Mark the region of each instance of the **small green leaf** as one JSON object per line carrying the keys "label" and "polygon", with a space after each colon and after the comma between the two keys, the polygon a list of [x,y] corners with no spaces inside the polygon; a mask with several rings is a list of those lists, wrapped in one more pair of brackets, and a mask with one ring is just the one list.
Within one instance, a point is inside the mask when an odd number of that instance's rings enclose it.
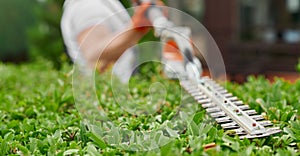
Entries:
{"label": "small green leaf", "polygon": [[67,155],[78,154],[79,149],[70,149],[66,151],[62,154],[65,156]]}
{"label": "small green leaf", "polygon": [[90,143],[88,143],[87,148],[87,153],[92,156],[101,156],[100,152],[98,152],[94,145]]}
{"label": "small green leaf", "polygon": [[88,136],[92,141],[93,139],[93,141],[99,148],[104,149],[107,147],[106,143],[104,142],[100,136],[92,132],[90,132],[85,135]]}

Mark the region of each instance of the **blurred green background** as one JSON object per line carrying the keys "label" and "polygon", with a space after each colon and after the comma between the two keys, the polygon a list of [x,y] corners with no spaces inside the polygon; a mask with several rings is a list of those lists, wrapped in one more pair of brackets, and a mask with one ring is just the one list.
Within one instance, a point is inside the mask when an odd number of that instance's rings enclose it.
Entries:
{"label": "blurred green background", "polygon": [[34,26],[37,20],[35,16],[34,9],[37,5],[36,1],[12,0],[6,1],[8,0],[0,0],[0,52],[1,50],[0,57],[1,61],[13,61],[18,62],[23,60],[28,59],[28,43],[27,36],[26,32],[29,27]]}
{"label": "blurred green background", "polygon": [[[184,1],[172,0],[164,0],[168,6],[184,11],[199,20],[208,30],[215,40],[223,55],[227,73],[234,80],[243,77],[242,82],[245,76],[252,74],[277,75],[291,75],[297,78],[299,74],[295,75],[297,63],[300,56],[300,0],[226,0],[222,1],[216,0],[188,0]],[[60,23],[64,0],[0,0],[0,62],[9,62],[18,63],[45,59],[50,60],[54,68],[59,70],[64,62],[71,62],[65,52],[65,47],[61,36]],[[120,0],[125,7],[131,7],[130,0]],[[153,35],[147,35],[146,39],[153,38]],[[205,55],[209,55],[209,51],[205,51]],[[183,21],[185,19],[176,19]]]}
{"label": "blurred green background", "polygon": [[15,62],[17,63],[27,61],[32,61],[37,59],[46,58],[52,61],[55,68],[60,68],[61,62],[67,60],[67,57],[64,53],[64,46],[61,35],[60,28],[60,20],[62,12],[62,7],[64,0],[31,0],[27,1],[21,0],[0,0],[0,60],[4,62]]}
{"label": "blurred green background", "polygon": [[[34,61],[38,59],[46,59],[51,61],[55,69],[60,69],[63,62],[70,61],[65,52],[65,47],[61,36],[60,23],[64,0],[0,0],[0,62],[8,62],[19,63],[29,61]],[[130,7],[130,0],[121,0],[125,7]]]}

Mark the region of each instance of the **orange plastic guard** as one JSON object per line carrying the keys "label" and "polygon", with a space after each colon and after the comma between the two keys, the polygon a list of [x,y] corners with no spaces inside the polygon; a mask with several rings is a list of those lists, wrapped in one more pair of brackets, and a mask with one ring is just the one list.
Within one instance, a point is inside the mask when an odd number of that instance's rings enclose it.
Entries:
{"label": "orange plastic guard", "polygon": [[174,40],[170,40],[166,42],[163,48],[163,54],[162,52],[163,58],[164,58],[168,59],[173,60],[183,61],[183,57],[175,41]]}

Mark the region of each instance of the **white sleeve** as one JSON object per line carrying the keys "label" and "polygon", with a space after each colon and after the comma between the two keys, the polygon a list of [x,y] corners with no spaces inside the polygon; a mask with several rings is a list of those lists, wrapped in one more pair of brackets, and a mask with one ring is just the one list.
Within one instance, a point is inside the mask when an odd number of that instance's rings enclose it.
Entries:
{"label": "white sleeve", "polygon": [[109,16],[110,13],[107,7],[98,0],[71,0],[70,2],[65,4],[65,10],[64,14],[69,14],[65,16],[71,19],[69,19],[70,24],[73,34],[72,36],[76,36],[82,31],[87,28],[97,24],[101,24],[106,25],[109,29],[109,25],[103,22],[106,17]]}
{"label": "white sleeve", "polygon": [[[118,0],[69,0],[65,0],[63,16],[62,15],[61,25],[63,37],[64,41],[67,46],[69,55],[70,55],[73,61],[84,65],[86,61],[81,55],[78,43],[77,42],[77,37],[79,33],[88,28],[100,24],[105,26],[113,33],[117,33],[117,32],[125,29],[130,17],[125,9],[119,4]],[[130,48],[122,55],[116,64],[121,67],[123,67],[118,70],[114,69],[114,73],[119,76],[126,80],[126,78],[130,77],[133,65],[135,58],[133,48]],[[117,13],[113,18],[109,18]],[[110,1],[110,5],[108,2]]]}
{"label": "white sleeve", "polygon": [[[61,26],[63,38],[68,50],[67,50],[70,56],[74,62],[78,62],[82,64],[85,62],[79,51],[79,46],[77,42],[77,37],[81,31],[82,31],[87,28],[99,23],[102,20],[106,18],[107,14],[107,7],[99,1],[97,0],[65,0],[64,6],[64,10],[63,15],[61,21]],[[100,24],[108,25],[103,22]]]}

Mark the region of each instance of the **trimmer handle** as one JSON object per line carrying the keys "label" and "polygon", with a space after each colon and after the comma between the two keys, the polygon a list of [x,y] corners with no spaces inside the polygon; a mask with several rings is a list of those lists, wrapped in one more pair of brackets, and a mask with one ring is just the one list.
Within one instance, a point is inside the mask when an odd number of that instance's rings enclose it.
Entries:
{"label": "trimmer handle", "polygon": [[186,71],[188,75],[188,77],[195,77],[200,78],[200,76],[202,72],[202,67],[200,61],[194,56],[193,52],[193,48],[191,40],[191,29],[187,27],[182,27],[174,26],[176,25],[172,22],[168,20],[163,11],[160,7],[155,7],[155,0],[137,0],[138,5],[139,4],[148,3],[154,4],[147,10],[145,17],[149,19],[154,28],[155,34],[158,38],[159,37],[161,41],[165,44],[170,41],[170,40],[175,42],[180,52],[184,58],[184,63]]}

